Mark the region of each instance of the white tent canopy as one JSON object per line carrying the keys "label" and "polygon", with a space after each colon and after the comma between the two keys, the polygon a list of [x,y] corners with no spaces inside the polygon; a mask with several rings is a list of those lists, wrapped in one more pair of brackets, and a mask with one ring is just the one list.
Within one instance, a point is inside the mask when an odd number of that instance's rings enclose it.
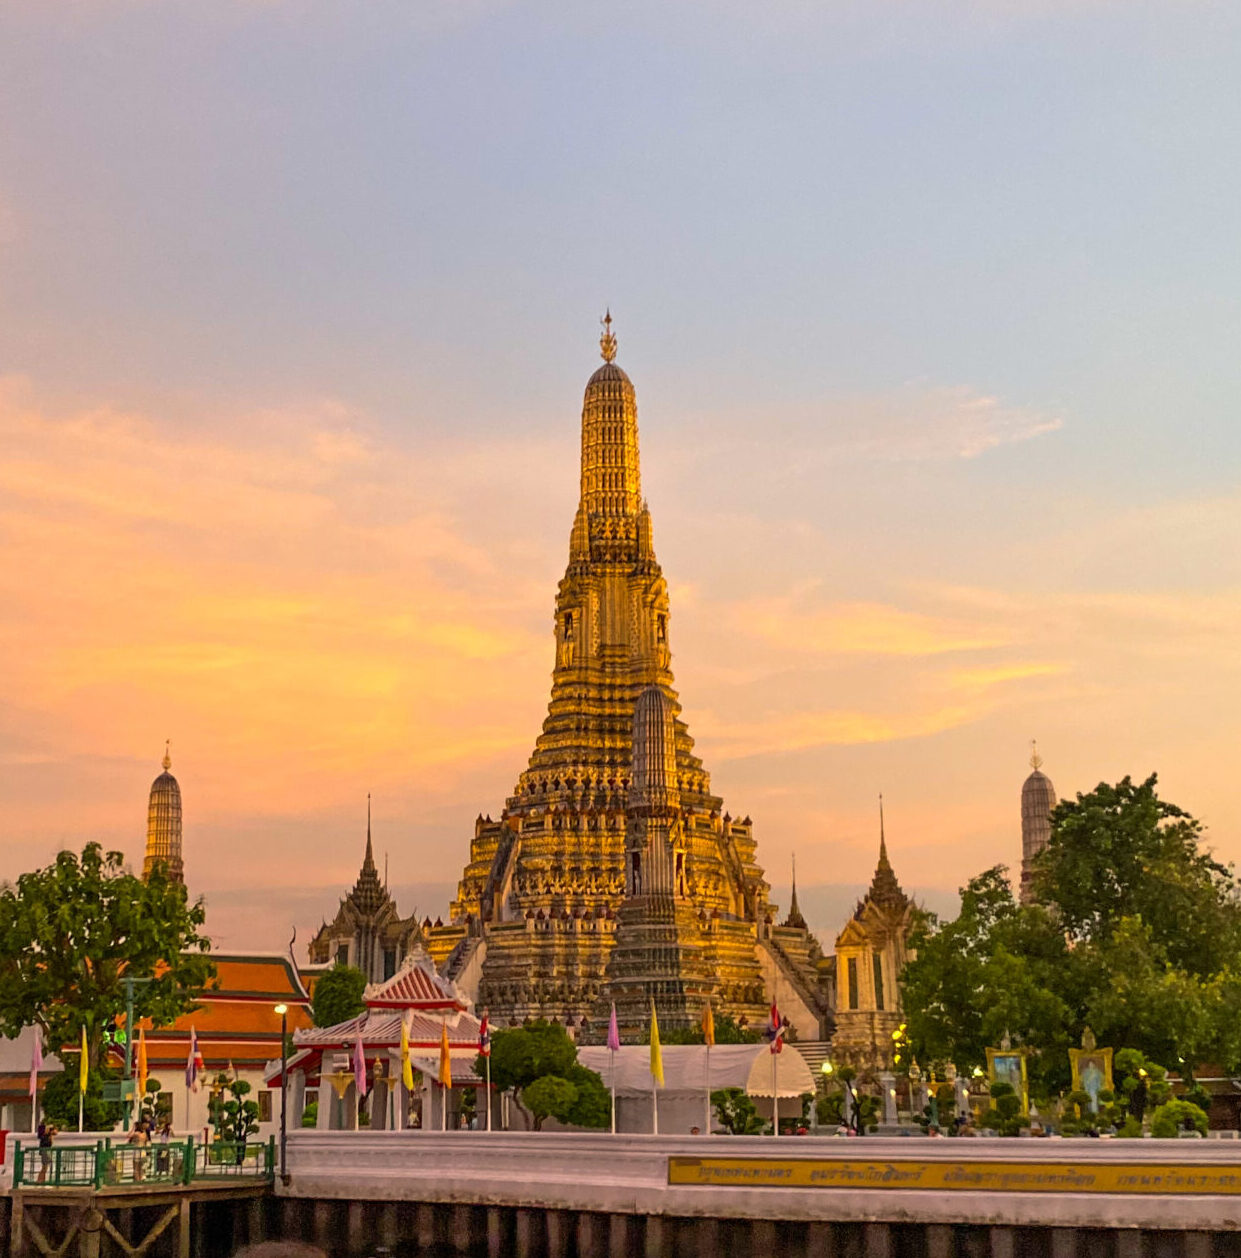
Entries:
{"label": "white tent canopy", "polygon": [[[659,1094],[697,1094],[732,1087],[742,1088],[753,1096],[772,1096],[771,1052],[766,1044],[729,1044],[710,1047],[708,1079],[706,1045],[671,1045],[661,1048],[665,1083]],[[631,1045],[612,1053],[605,1047],[580,1047],[578,1061],[601,1076],[605,1086],[611,1087],[614,1078],[617,1098],[649,1097],[652,1091],[649,1045]],[[778,1091],[781,1098],[793,1098],[816,1091],[809,1066],[793,1046],[786,1044],[781,1053],[776,1054]]]}

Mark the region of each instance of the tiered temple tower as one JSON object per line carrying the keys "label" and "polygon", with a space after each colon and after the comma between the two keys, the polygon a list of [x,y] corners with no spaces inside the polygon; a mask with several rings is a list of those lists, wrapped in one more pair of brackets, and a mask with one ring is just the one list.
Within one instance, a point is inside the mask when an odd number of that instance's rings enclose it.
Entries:
{"label": "tiered temple tower", "polygon": [[869,889],[835,943],[836,997],[836,1027],[832,1042],[833,1055],[840,1061],[858,1068],[891,1069],[893,1064],[893,1034],[903,1021],[899,977],[909,956],[908,940],[916,907],[900,886],[888,857],[880,800],[880,857]]}
{"label": "tiered temple tower", "polygon": [[[470,973],[478,975],[477,999],[497,1024],[541,1016],[576,1023],[610,1001],[608,963],[617,935],[617,913],[627,893],[626,837],[629,820],[635,701],[652,687],[660,694],[661,750],[675,821],[685,907],[710,941],[718,1011],[763,1017],[768,997],[763,973],[785,972],[814,1005],[805,1021],[822,1023],[828,1016],[828,995],[820,989],[817,945],[806,943],[804,965],[772,942],[773,909],[748,819],[734,820],[722,807],[683,720],[670,665],[670,613],[667,587],[654,552],[651,517],[641,493],[635,387],[615,361],[616,342],[608,315],[600,342],[604,362],[587,382],[582,412],[580,501],[570,534],[569,563],[558,590],[553,623],[555,659],[549,710],[531,756],[498,820],[480,817],[448,925],[426,931],[428,950],[468,990]],[[823,1025],[803,1029],[805,1038],[819,1038]]]}
{"label": "tiered temple tower", "polygon": [[1023,784],[1021,800],[1022,830],[1022,862],[1019,895],[1022,903],[1029,903],[1033,898],[1034,861],[1050,841],[1051,831],[1050,814],[1057,804],[1055,789],[1049,777],[1041,772],[1042,758],[1038,753],[1036,744],[1032,744],[1030,763],[1032,771]]}
{"label": "tiered temple tower", "polygon": [[315,965],[334,964],[350,965],[362,970],[369,982],[381,982],[393,976],[408,953],[420,942],[421,930],[415,918],[402,919],[384,881],[380,878],[374,858],[371,830],[370,799],[368,795],[366,843],[363,862],[354,886],[341,900],[337,915],[331,923],[324,922],[309,945],[310,962]]}
{"label": "tiered temple tower", "polygon": [[143,867],[143,878],[148,879],[156,864],[162,865],[168,879],[184,884],[184,871],[182,851],[182,800],[178,781],[171,773],[170,747],[167,743],[161,773],[152,784],[149,797],[147,838]]}

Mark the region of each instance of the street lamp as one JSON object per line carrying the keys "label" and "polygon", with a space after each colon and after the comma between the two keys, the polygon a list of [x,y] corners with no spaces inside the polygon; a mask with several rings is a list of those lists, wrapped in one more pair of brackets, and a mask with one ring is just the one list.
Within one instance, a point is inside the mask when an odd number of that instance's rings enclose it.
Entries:
{"label": "street lamp", "polygon": [[275,1005],[274,1011],[281,1016],[281,1103],[280,1126],[280,1171],[282,1183],[288,1184],[286,1164],[287,1119],[287,1022],[288,1008],[285,1003]]}

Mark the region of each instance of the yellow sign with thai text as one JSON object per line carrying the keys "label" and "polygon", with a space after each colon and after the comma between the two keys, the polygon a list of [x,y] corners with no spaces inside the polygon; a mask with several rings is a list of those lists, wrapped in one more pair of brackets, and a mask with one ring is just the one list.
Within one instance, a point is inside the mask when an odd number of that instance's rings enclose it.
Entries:
{"label": "yellow sign with thai text", "polygon": [[1201,1165],[1137,1163],[1086,1164],[1070,1162],[914,1161],[711,1158],[670,1157],[667,1183],[674,1185],[905,1190],[1081,1193],[1241,1195],[1241,1162],[1230,1165]]}

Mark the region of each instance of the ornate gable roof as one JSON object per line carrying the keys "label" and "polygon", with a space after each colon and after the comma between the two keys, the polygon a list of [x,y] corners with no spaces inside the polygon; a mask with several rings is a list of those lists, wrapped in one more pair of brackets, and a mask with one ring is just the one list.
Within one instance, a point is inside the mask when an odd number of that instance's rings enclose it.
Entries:
{"label": "ornate gable roof", "polygon": [[433,962],[421,946],[416,946],[406,957],[401,969],[389,979],[381,983],[369,985],[364,992],[363,998],[369,1010],[412,1010],[443,1013],[466,1011],[471,1003],[460,992],[455,983],[437,973]]}

